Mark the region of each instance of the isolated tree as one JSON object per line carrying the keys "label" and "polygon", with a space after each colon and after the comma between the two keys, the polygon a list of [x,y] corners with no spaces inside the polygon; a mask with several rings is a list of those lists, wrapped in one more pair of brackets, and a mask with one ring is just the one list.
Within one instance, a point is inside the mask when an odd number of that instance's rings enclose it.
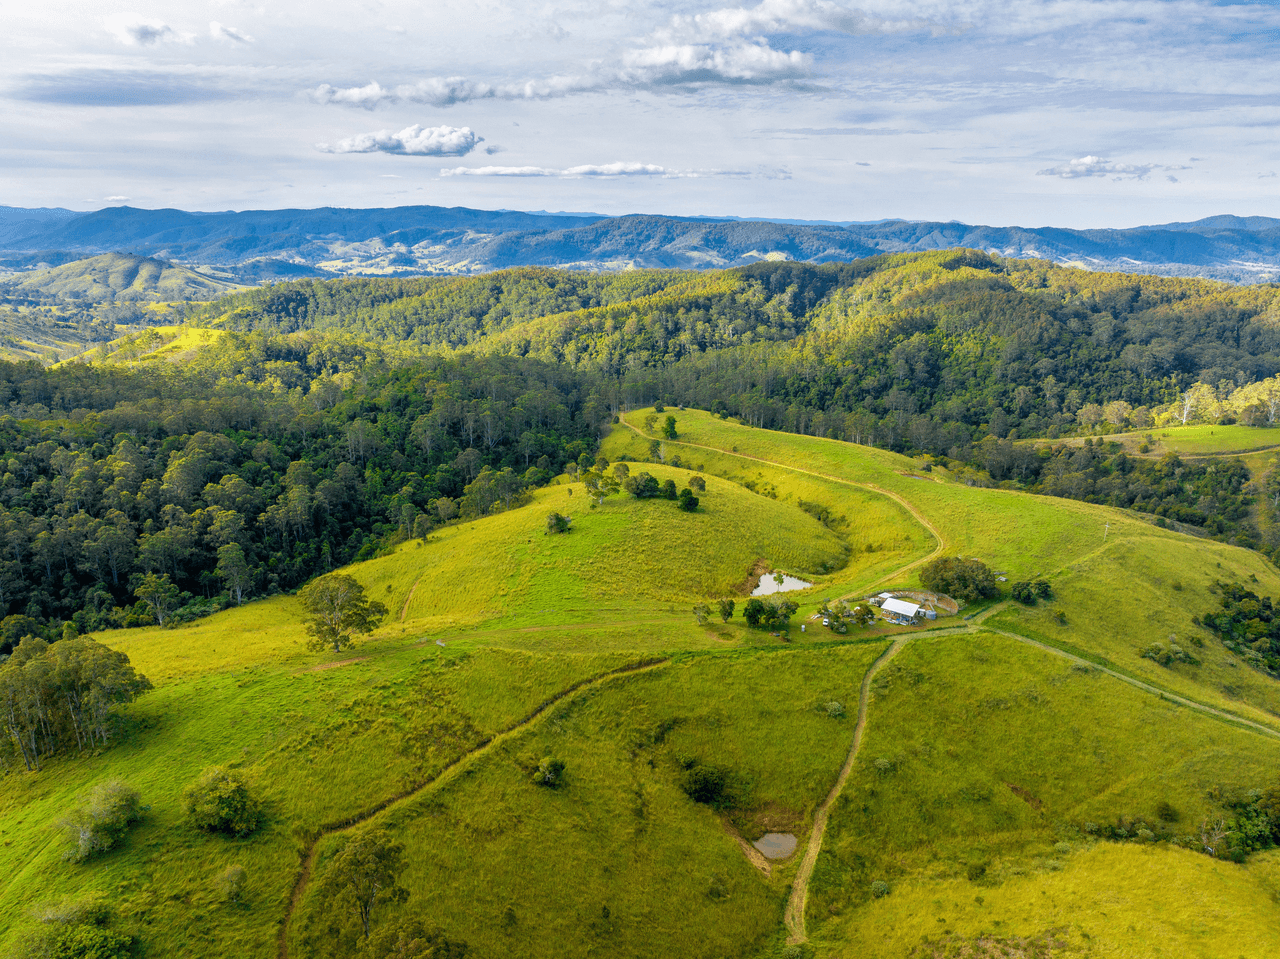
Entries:
{"label": "isolated tree", "polygon": [[246,836],[257,828],[261,814],[259,802],[252,796],[242,773],[220,766],[210,766],[183,792],[184,810],[193,825],[205,831],[226,833],[238,837]]}
{"label": "isolated tree", "polygon": [[668,479],[661,484],[661,493],[662,497],[673,501],[677,499],[677,489],[674,480]]}
{"label": "isolated tree", "polygon": [[148,604],[156,618],[157,624],[163,627],[173,611],[177,608],[180,598],[180,593],[167,574],[148,573],[143,576],[139,585],[134,591],[135,596]]}
{"label": "isolated tree", "polygon": [[694,512],[698,509],[699,498],[693,495],[692,491],[687,487],[679,491],[677,504],[679,509],[690,512]]}
{"label": "isolated tree", "polygon": [[662,436],[669,440],[673,440],[677,439],[678,435],[676,428],[676,418],[672,415],[667,415],[662,428]]}
{"label": "isolated tree", "polygon": [[237,543],[230,543],[217,549],[218,563],[215,571],[224,581],[232,598],[237,606],[242,605],[244,592],[252,585],[252,574],[242,547]]}
{"label": "isolated tree", "polygon": [[705,492],[706,487],[705,480],[701,475],[694,475],[687,481],[690,488],[699,492]]}
{"label": "isolated tree", "polygon": [[403,902],[409,898],[408,891],[396,883],[402,864],[403,846],[396,843],[384,829],[370,829],[349,838],[335,853],[325,884],[330,894],[337,899],[353,905],[358,913],[365,938],[369,936],[371,916],[375,906],[383,902]]}
{"label": "isolated tree", "polygon": [[706,625],[711,612],[710,607],[704,603],[698,603],[693,608],[693,613],[699,625]]}
{"label": "isolated tree", "polygon": [[547,535],[566,533],[570,531],[572,521],[571,517],[563,515],[556,511],[552,511],[547,515],[546,530]]}
{"label": "isolated tree", "polygon": [[388,611],[380,602],[367,600],[364,595],[364,588],[352,577],[337,572],[318,577],[301,590],[298,595],[310,617],[305,627],[312,637],[307,647],[314,651],[322,651],[330,646],[337,653],[353,643],[352,633],[370,633]]}
{"label": "isolated tree", "polygon": [[582,472],[579,477],[583,482],[589,497],[598,506],[603,504],[605,498],[618,492],[621,487],[616,477],[590,469]]}
{"label": "isolated tree", "polygon": [[735,601],[732,599],[721,599],[718,604],[719,612],[723,622],[727,623],[733,616],[735,608]]}

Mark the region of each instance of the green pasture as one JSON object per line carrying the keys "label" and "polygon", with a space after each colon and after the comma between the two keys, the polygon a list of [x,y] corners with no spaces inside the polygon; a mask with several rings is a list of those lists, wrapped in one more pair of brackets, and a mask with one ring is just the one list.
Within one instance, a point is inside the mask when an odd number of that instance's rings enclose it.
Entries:
{"label": "green pasture", "polygon": [[[1231,727],[1129,687],[1116,679],[1000,636],[978,634],[914,641],[876,676],[864,742],[848,786],[835,808],[811,889],[808,918],[811,935],[834,955],[906,956],[927,937],[989,933],[1027,938],[1060,924],[1073,897],[1131,897],[1134,891],[1123,878],[1142,871],[1137,852],[1096,849],[1086,823],[1113,824],[1122,817],[1157,819],[1165,802],[1176,834],[1194,834],[1202,818],[1223,812],[1208,795],[1211,787],[1260,788],[1275,783],[1280,741]],[[1139,851],[1151,868],[1186,877],[1215,874],[1235,878],[1209,885],[1221,902],[1232,886],[1253,885],[1252,908],[1242,912],[1241,940],[1271,936],[1280,908],[1239,868],[1198,854],[1147,846]],[[1157,955],[1159,945],[1199,935],[1189,917],[1198,906],[1195,891],[1173,885],[1141,919],[1168,928],[1137,952],[1096,952],[1100,955]],[[1138,915],[1115,900],[1114,910],[1076,914],[1069,925],[1091,941],[1139,942],[1127,935]],[[879,900],[871,893],[874,881],[886,882],[891,893]],[[1226,926],[1204,933],[1222,944]],[[1038,908],[1028,903],[1027,889],[1042,897]]]}
{"label": "green pasture", "polygon": [[[1171,452],[1184,456],[1224,455],[1253,452],[1280,446],[1280,427],[1256,427],[1240,425],[1199,424],[1184,426],[1167,426],[1109,434],[1092,438],[1096,441],[1120,443],[1128,452],[1157,458]],[[1073,437],[1068,439],[1049,441],[1042,440],[1028,441],[1038,446],[1047,445],[1081,446],[1084,442],[1084,437]],[[1150,447],[1146,453],[1139,452],[1139,447],[1145,444]]]}
{"label": "green pasture", "polygon": [[[390,613],[376,632],[340,654],[308,652],[299,600],[277,595],[178,628],[107,631],[96,638],[126,653],[157,688],[122,711],[129,735],[96,754],[54,759],[39,774],[9,773],[0,788],[0,955],[13,946],[31,908],[60,896],[102,891],[140,932],[148,956],[272,956],[302,855],[327,827],[372,811],[406,845],[408,904],[383,911],[386,920],[418,914],[472,945],[475,955],[772,957],[782,950],[782,914],[804,841],[851,745],[861,679],[888,639],[883,626],[838,637],[805,618],[820,599],[917,582],[916,564],[937,550],[936,527],[946,553],[979,557],[1012,579],[1048,578],[1055,598],[1031,608],[1005,603],[982,624],[1057,647],[1197,702],[1280,729],[1280,683],[1242,664],[1190,618],[1217,606],[1208,584],[1232,579],[1280,600],[1280,575],[1260,554],[1163,530],[1107,507],[966,486],[887,451],[749,428],[690,410],[675,412],[682,440],[665,444],[666,464],[647,463],[649,440],[620,425],[604,441],[605,456],[684,487],[695,469],[707,479],[698,513],[618,494],[592,510],[583,487],[563,478],[511,512],[447,526],[349,570]],[[1080,827],[1173,807],[1187,832],[1218,809],[1208,790],[1274,783],[1280,742],[1212,718],[1005,635],[919,631],[875,679],[861,755],[832,817],[810,890],[808,928],[820,956],[930,957],[980,942],[1053,934],[1085,956],[1228,955],[1233,924],[1258,956],[1274,951],[1280,856],[1266,853],[1239,867],[1173,848],[1099,843]],[[78,867],[61,861],[55,823],[91,785],[119,776],[141,791],[147,814],[120,848]],[[243,841],[199,834],[183,821],[180,792],[207,764],[239,766],[266,804],[264,827]],[[814,581],[787,636],[744,628],[736,591],[757,561]],[[336,837],[328,835],[290,934],[295,958],[315,953],[330,911],[318,893]],[[749,839],[777,830],[800,836],[800,851],[764,875],[744,857],[734,833]],[[727,789],[720,809],[692,802],[681,788],[691,768],[720,769]],[[245,902],[226,905],[215,893],[217,874],[237,862],[249,873]],[[1139,654],[1172,636],[1202,662],[1166,668]],[[697,625],[691,605],[736,594],[736,618]],[[660,660],[651,670],[589,684],[509,733],[551,698],[626,665]],[[568,763],[562,789],[536,787],[530,773],[547,756]],[[572,533],[545,535],[550,510],[573,516]],[[873,899],[877,879],[892,891]]]}
{"label": "green pasture", "polygon": [[[406,882],[415,894],[402,909],[438,924],[483,955],[572,956],[652,956],[655,950],[690,956],[752,956],[777,930],[794,855],[767,879],[750,865],[725,827],[728,822],[752,840],[773,829],[804,835],[816,807],[829,790],[850,747],[861,677],[885,644],[876,642],[832,648],[685,656],[642,675],[619,678],[547,714],[524,735],[501,743],[457,777],[379,817],[406,846]],[[691,763],[723,769],[734,801],[720,812],[690,800],[679,786]],[[566,783],[555,791],[534,784],[530,775],[542,757],[562,758],[567,764]],[[299,943],[318,927],[320,904],[310,899],[300,915]],[[832,701],[848,707],[844,715],[829,715]]]}

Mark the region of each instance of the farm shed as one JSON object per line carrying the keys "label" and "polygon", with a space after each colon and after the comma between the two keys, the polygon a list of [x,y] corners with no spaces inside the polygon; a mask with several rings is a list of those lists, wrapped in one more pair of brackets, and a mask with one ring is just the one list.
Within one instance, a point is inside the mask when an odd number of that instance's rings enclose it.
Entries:
{"label": "farm shed", "polygon": [[883,600],[881,607],[890,621],[906,624],[914,622],[921,609],[918,604],[895,598],[888,598]]}

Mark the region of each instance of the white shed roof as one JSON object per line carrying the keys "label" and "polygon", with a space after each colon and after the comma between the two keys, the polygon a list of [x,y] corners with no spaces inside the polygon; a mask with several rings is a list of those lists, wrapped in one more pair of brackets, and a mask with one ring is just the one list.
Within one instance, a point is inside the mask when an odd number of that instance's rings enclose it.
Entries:
{"label": "white shed roof", "polygon": [[914,617],[921,607],[917,604],[894,598],[884,600],[881,608],[886,611],[907,617]]}

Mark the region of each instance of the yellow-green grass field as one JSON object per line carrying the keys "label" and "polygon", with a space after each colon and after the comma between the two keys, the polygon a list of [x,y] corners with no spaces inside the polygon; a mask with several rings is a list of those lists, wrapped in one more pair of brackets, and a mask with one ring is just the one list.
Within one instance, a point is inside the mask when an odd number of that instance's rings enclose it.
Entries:
{"label": "yellow-green grass field", "polygon": [[[529,624],[586,623],[617,620],[638,610],[662,610],[731,595],[758,561],[805,577],[845,563],[844,544],[820,523],[794,506],[757,496],[734,484],[710,475],[697,512],[687,514],[665,499],[637,500],[625,494],[611,496],[593,510],[582,484],[555,485],[535,491],[529,505],[477,522],[448,527],[432,534],[427,545],[404,544],[391,556],[364,564],[359,574],[371,592],[417,628],[444,629],[491,620]],[[631,464],[663,481],[671,477],[683,488],[692,473],[659,465]],[[573,529],[567,534],[546,535],[546,516],[554,510],[573,517]]]}
{"label": "yellow-green grass field", "polygon": [[[1213,581],[1238,581],[1261,595],[1280,597],[1280,577],[1271,563],[1258,553],[1203,539],[1134,536],[1083,557],[1052,579],[1055,601],[1030,608],[1011,603],[987,623],[992,627],[1012,630],[1102,660],[1126,673],[1192,699],[1280,729],[1280,683],[1250,667],[1223,646],[1214,633],[1193,623],[1191,617],[1221,610],[1219,596],[1208,591]],[[1202,662],[1198,665],[1179,663],[1168,668],[1140,655],[1153,643],[1177,644]],[[1061,610],[1067,622],[1056,619]]]}
{"label": "yellow-green grass field", "polygon": [[[1028,938],[1061,925],[1100,955],[1238,955],[1214,950],[1233,940],[1261,944],[1243,955],[1268,955],[1280,908],[1249,870],[1163,845],[1114,847],[1091,836],[1087,823],[1114,824],[1121,816],[1157,821],[1163,801],[1173,810],[1175,835],[1194,835],[1203,817],[1222,813],[1208,796],[1211,787],[1258,788],[1275,783],[1280,741],[1228,726],[1129,687],[1118,680],[1000,636],[981,634],[912,641],[875,679],[865,739],[848,786],[834,810],[809,897],[809,931],[825,955],[949,955],[945,950],[912,953],[927,937],[991,935]],[[1221,909],[1238,897],[1234,934]],[[889,884],[889,895],[877,901],[871,891],[876,880]],[[1176,881],[1204,879],[1209,903],[1200,904],[1200,887]],[[1206,904],[1213,921],[1199,924],[1190,917]],[[1164,889],[1154,900],[1138,890]],[[1201,951],[1176,952],[1180,942]]]}
{"label": "yellow-green grass field", "polygon": [[[883,642],[840,647],[686,656],[644,674],[615,681],[547,715],[527,736],[508,741],[483,757],[467,774],[390,811],[378,819],[406,844],[407,882],[416,893],[403,910],[429,919],[485,955],[557,956],[752,955],[776,934],[795,855],[767,879],[749,863],[724,825],[735,824],[751,840],[771,829],[805,833],[817,804],[829,790],[851,743],[859,683]],[[733,807],[718,811],[691,801],[679,787],[686,767],[694,762],[726,770],[734,798]],[[566,784],[555,791],[534,785],[530,774],[542,757],[562,758],[567,763]],[[314,896],[300,913],[299,944],[323,928]],[[843,716],[830,716],[826,705],[834,701],[851,706]],[[322,857],[313,887],[322,888],[325,863]]]}
{"label": "yellow-green grass field", "polygon": [[[409,788],[490,735],[520,720],[553,693],[624,662],[621,656],[540,655],[486,649],[469,652],[406,644],[340,668],[298,671],[294,662],[274,663],[189,677],[160,686],[128,709],[131,735],[101,754],[52,761],[39,775],[13,774],[0,781],[0,869],[10,880],[0,886],[0,948],[30,907],[60,895],[99,890],[141,923],[154,955],[271,955],[270,929],[281,917],[304,841],[325,823],[347,818]],[[55,824],[86,788],[119,776],[139,790],[149,810],[124,847],[81,867],[62,862]],[[219,763],[241,766],[264,801],[267,821],[251,841],[202,835],[184,823],[180,792],[205,766]],[[214,880],[232,862],[248,870],[250,892],[243,908],[217,903]]]}
{"label": "yellow-green grass field", "polygon": [[[834,441],[747,428],[687,409],[676,414],[682,440],[738,452],[706,464],[727,470],[770,466],[741,457],[752,456],[896,492],[941,532],[948,553],[978,557],[1012,580],[1046,578],[1054,588],[1056,599],[1029,611],[1012,605],[992,625],[1032,634],[1073,650],[1083,651],[1156,685],[1261,722],[1280,726],[1280,684],[1244,665],[1206,631],[1193,626],[1190,617],[1216,609],[1216,600],[1206,592],[1213,579],[1243,581],[1260,594],[1280,598],[1280,572],[1259,553],[1158,528],[1130,514],[1106,507],[1009,491],[975,488],[947,480],[945,472],[920,473],[911,459],[887,452]],[[1169,644],[1171,635],[1199,638],[1205,645],[1191,650],[1205,665],[1169,670],[1139,655],[1153,643]],[[810,475],[774,466],[780,499],[791,495],[790,484],[811,481]],[[630,430],[616,430],[607,442],[648,446]],[[915,585],[914,573],[894,585]],[[1067,617],[1065,627],[1056,621],[1059,610]],[[641,422],[639,413],[630,413],[627,422]]]}
{"label": "yellow-green grass field", "polygon": [[[1055,599],[1030,609],[1005,604],[981,624],[1042,641],[1191,699],[1279,729],[1280,684],[1240,663],[1189,618],[1214,608],[1212,579],[1233,579],[1280,598],[1280,576],[1260,554],[1159,529],[1109,508],[963,485],[886,451],[744,427],[692,411],[675,411],[682,440],[665,446],[707,479],[699,513],[619,494],[590,510],[583,486],[562,480],[509,513],[450,525],[349,570],[391,613],[375,633],[344,653],[309,653],[297,597],[275,596],[177,628],[110,631],[96,637],[125,653],[158,687],[123,711],[129,734],[97,755],[53,759],[41,773],[0,777],[0,902],[0,955],[13,946],[35,904],[98,889],[117,904],[155,956],[272,956],[302,855],[325,829],[401,799],[374,816],[405,842],[409,903],[382,916],[421,915],[474,946],[475,954],[780,956],[782,912],[798,855],[763,875],[745,858],[730,829],[750,839],[777,828],[804,838],[850,747],[861,676],[886,645],[883,626],[838,638],[816,625],[786,641],[732,622],[696,625],[690,606],[731,594],[757,561],[813,580],[802,616],[821,598],[919,581],[910,566],[937,550],[936,527],[946,552],[979,557],[1013,578],[1048,577]],[[1239,867],[1171,848],[1098,843],[1075,830],[1081,822],[1150,815],[1162,799],[1177,809],[1187,832],[1215,807],[1209,787],[1272,785],[1280,741],[1212,718],[1005,635],[918,631],[875,681],[861,757],[832,819],[809,895],[808,927],[820,955],[908,956],[927,938],[942,951],[984,933],[1012,939],[1059,928],[1067,911],[1097,911],[1056,936],[1095,955],[1212,955],[1229,937],[1223,910],[1238,900],[1243,932],[1268,945],[1280,883],[1280,859],[1261,855]],[[85,789],[116,776],[136,786],[151,809],[121,848],[79,867],[61,861],[54,824]],[[212,763],[238,764],[266,804],[264,827],[244,841],[200,834],[183,822],[181,789]],[[323,931],[319,890],[336,837],[328,835],[289,937],[299,958]],[[719,811],[691,802],[679,787],[688,765],[724,768],[734,801]],[[1138,654],[1172,634],[1203,663],[1166,669]],[[229,906],[215,895],[215,877],[233,862],[249,871],[246,902]],[[1100,887],[1125,878],[1149,900],[1165,876],[1163,908],[1138,915],[1132,898],[1108,899]],[[605,455],[647,458],[649,441],[620,426],[605,441]],[[535,787],[530,770],[547,755],[569,764],[563,790]],[[689,469],[632,461],[629,467],[686,485]],[[506,735],[550,699],[593,677],[601,679]],[[544,535],[550,509],[575,517],[571,534]],[[799,508],[800,499],[830,510],[830,528]],[[623,666],[658,660],[650,671],[602,678]],[[869,897],[876,878],[891,884],[889,897]],[[986,868],[979,884],[967,878],[972,863]]]}
{"label": "yellow-green grass field", "polygon": [[[1150,525],[1109,508],[1003,490],[976,488],[947,480],[945,471],[921,472],[913,460],[891,452],[838,441],[750,428],[698,411],[688,410],[676,412],[680,441],[666,443],[670,451],[680,451],[682,443],[711,448],[732,454],[716,464],[739,471],[772,469],[781,499],[791,494],[791,486],[815,474],[864,487],[876,487],[902,497],[940,532],[947,552],[980,557],[1013,580],[1046,575],[1101,546],[1105,532],[1109,541],[1136,534],[1149,535]],[[626,427],[616,427],[604,443],[607,450],[642,448],[647,456],[648,441],[638,442]],[[712,462],[705,449],[685,447],[688,459],[706,458],[709,470]],[[641,428],[645,410],[626,413],[626,423]]]}
{"label": "yellow-green grass field", "polygon": [[[1252,452],[1280,446],[1280,427],[1256,427],[1240,425],[1196,424],[1198,425],[1154,427],[1144,430],[1109,434],[1092,438],[1096,441],[1120,443],[1128,452],[1158,458],[1172,452],[1182,456],[1209,456]],[[1028,440],[1038,446],[1057,445],[1083,446],[1085,437],[1072,437],[1056,441]],[[1146,443],[1150,449],[1144,454],[1138,448]],[[1155,444],[1148,443],[1148,438],[1153,439]]]}
{"label": "yellow-green grass field", "polygon": [[951,956],[1037,955],[1031,951],[998,951],[1001,947],[1016,950],[1028,941],[1058,945],[1048,954],[1101,959],[1152,957],[1188,959],[1265,959],[1280,953],[1280,910],[1273,890],[1255,877],[1254,870],[1176,848],[1100,843],[1063,856],[1052,871],[1032,871],[1009,879],[997,886],[977,885],[962,878],[900,883],[890,895],[860,907],[856,922],[867,934],[825,944],[819,956],[858,959],[940,959]]}

